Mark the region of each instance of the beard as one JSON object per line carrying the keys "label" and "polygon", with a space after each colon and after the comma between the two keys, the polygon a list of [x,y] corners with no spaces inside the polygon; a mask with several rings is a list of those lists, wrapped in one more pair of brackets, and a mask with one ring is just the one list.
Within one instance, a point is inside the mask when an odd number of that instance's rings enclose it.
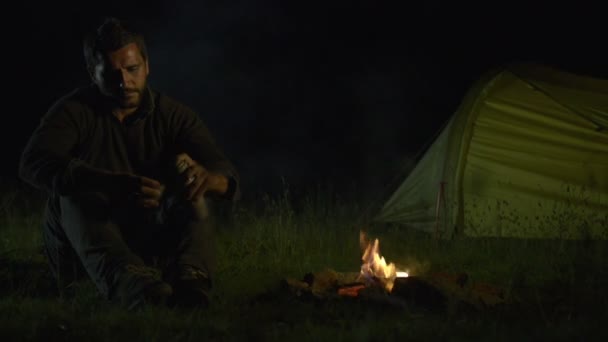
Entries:
{"label": "beard", "polygon": [[122,109],[131,109],[139,107],[141,105],[144,95],[144,93],[147,88],[147,82],[140,88],[127,88],[123,89],[118,87],[113,86],[111,87],[97,81],[96,84],[101,93],[114,105]]}
{"label": "beard", "polygon": [[125,91],[120,91],[116,97],[119,105],[121,108],[126,109],[136,108],[140,105],[142,100],[143,92],[139,90],[127,90]]}

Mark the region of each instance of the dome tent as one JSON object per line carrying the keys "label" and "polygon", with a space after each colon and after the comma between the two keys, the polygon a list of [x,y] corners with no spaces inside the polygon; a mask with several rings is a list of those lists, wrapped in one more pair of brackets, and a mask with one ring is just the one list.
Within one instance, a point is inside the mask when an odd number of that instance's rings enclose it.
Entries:
{"label": "dome tent", "polygon": [[484,74],[466,94],[460,106],[412,170],[383,205],[373,221],[390,222],[437,234],[442,237],[465,236],[478,236],[536,238],[608,238],[608,80],[592,78],[534,64],[514,64]]}

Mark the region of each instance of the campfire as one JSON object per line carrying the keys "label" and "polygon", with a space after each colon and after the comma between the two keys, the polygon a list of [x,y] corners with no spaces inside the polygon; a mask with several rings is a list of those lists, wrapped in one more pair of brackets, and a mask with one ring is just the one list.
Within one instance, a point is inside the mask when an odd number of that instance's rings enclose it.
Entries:
{"label": "campfire", "polygon": [[380,255],[379,244],[379,240],[375,239],[373,243],[368,240],[366,235],[362,230],[360,233],[360,245],[363,251],[362,259],[363,263],[361,267],[360,279],[368,286],[379,282],[388,292],[392,291],[394,285],[395,279],[399,277],[402,278],[409,276],[408,272],[396,270],[395,264],[391,262],[388,265],[385,258]]}
{"label": "campfire", "polygon": [[311,293],[317,297],[328,297],[335,294],[341,297],[359,297],[364,291],[390,294],[393,290],[395,282],[410,277],[407,270],[398,270],[393,262],[387,263],[386,259],[380,254],[379,241],[377,238],[372,242],[367,239],[367,235],[361,230],[359,237],[360,246],[362,253],[360,272],[339,272],[329,269],[320,272],[306,274],[303,280],[287,279],[286,282],[287,286],[298,295],[302,293]]}
{"label": "campfire", "polygon": [[415,304],[435,308],[445,308],[448,298],[455,298],[467,304],[480,309],[504,303],[504,291],[489,284],[473,282],[466,273],[451,274],[440,272],[412,275],[408,269],[398,270],[394,262],[388,262],[380,253],[380,239],[368,240],[367,235],[361,230],[359,238],[360,246],[362,253],[362,264],[359,272],[339,272],[329,269],[314,273],[307,273],[302,280],[290,278],[285,279],[284,284],[289,291],[299,296],[309,296],[320,299],[343,298],[359,298],[370,299],[405,307],[409,304]]}

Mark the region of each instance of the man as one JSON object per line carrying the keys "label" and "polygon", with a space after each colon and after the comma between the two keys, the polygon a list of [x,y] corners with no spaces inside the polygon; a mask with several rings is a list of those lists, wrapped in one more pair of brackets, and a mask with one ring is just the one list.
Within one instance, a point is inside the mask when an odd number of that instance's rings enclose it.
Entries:
{"label": "man", "polygon": [[148,56],[143,37],[114,18],[108,18],[95,32],[85,39],[84,52],[87,68],[93,82],[89,86],[78,88],[56,102],[42,119],[22,153],[19,169],[20,178],[49,193],[43,232],[46,254],[53,272],[61,288],[65,288],[85,271],[105,298],[122,304],[131,309],[140,308],[147,303],[196,306],[204,306],[208,304],[213,262],[211,238],[205,203],[209,197],[231,201],[238,199],[238,176],[232,165],[218,149],[200,118],[192,110],[169,97],[152,90],[147,83],[149,71]]}

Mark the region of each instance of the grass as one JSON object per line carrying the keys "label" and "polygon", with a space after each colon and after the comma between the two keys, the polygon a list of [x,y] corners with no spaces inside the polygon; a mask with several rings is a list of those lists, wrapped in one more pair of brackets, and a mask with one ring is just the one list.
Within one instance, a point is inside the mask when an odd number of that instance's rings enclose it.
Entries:
{"label": "grass", "polygon": [[[41,252],[40,225],[42,218],[42,203],[36,195],[17,190],[5,192],[1,202],[0,233],[0,340],[122,341],[279,340],[383,341],[400,340],[487,341],[538,340],[604,340],[608,335],[604,326],[608,319],[608,249],[605,241],[570,241],[471,239],[436,241],[429,236],[393,226],[359,226],[358,219],[361,208],[355,203],[319,193],[300,201],[293,201],[287,193],[277,198],[265,197],[257,205],[238,208],[229,224],[222,224],[217,233],[218,253],[218,271],[212,305],[206,310],[184,311],[154,308],[135,313],[126,312],[101,300],[89,281],[78,282],[71,296],[58,296]],[[331,268],[338,271],[356,271],[360,268],[359,231],[364,227],[372,237],[379,237],[381,252],[387,259],[414,272],[466,272],[473,280],[491,283],[505,289],[512,305],[481,313],[450,310],[439,312],[413,307],[406,309],[355,300],[313,301],[295,297],[280,290],[281,280],[287,277],[302,278],[305,273]]]}

